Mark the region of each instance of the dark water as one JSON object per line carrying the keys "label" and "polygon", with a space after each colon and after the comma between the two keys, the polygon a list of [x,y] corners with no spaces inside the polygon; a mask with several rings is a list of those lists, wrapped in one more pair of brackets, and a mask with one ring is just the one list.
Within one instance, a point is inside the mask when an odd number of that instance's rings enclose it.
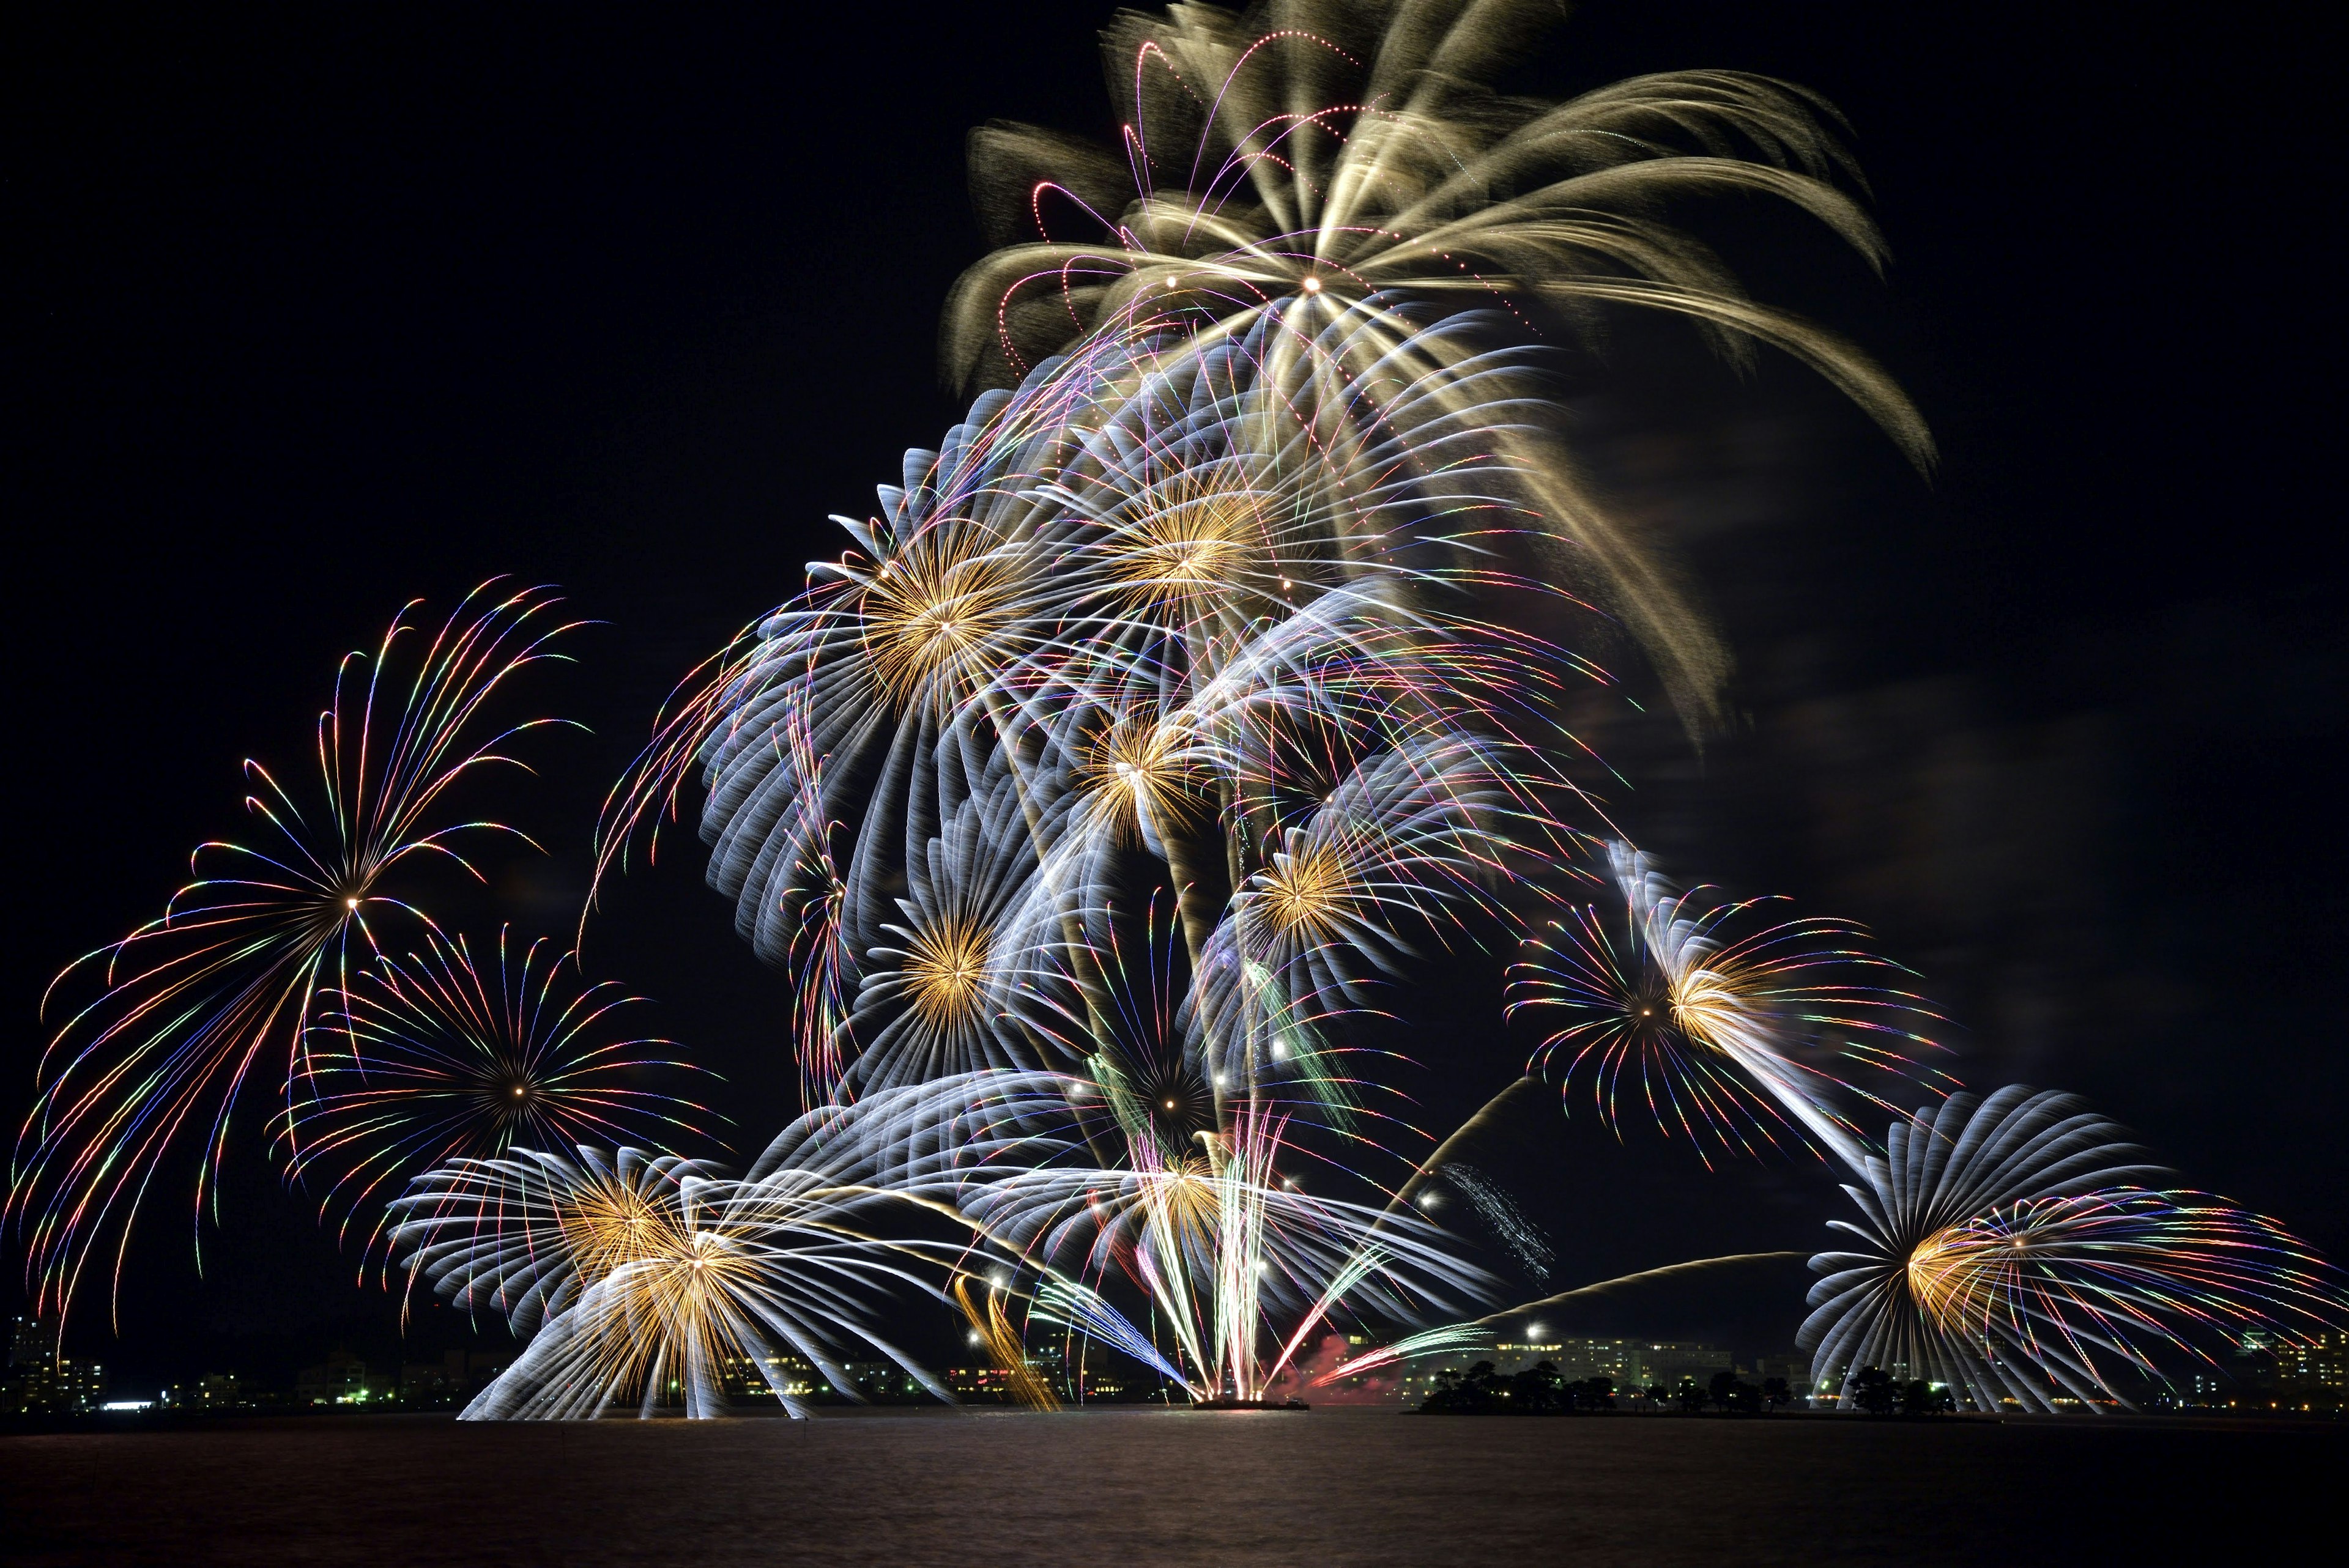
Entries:
{"label": "dark water", "polygon": [[0,1438],[0,1553],[11,1563],[677,1564],[819,1563],[1413,1564],[2248,1562],[2265,1558],[2323,1521],[2349,1465],[2349,1430],[2129,1423],[1880,1423],[1859,1419],[1448,1419],[1334,1408],[1300,1415],[1129,1411],[1072,1415],[857,1413],[826,1419],[482,1427],[418,1416],[286,1420],[197,1431]]}

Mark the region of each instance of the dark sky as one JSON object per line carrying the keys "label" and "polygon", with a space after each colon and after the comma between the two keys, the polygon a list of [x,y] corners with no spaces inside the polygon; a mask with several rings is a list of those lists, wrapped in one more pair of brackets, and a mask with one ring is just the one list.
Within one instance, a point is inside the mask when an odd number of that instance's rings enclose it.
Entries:
{"label": "dark sky", "polygon": [[[935,369],[937,307],[980,242],[963,188],[962,133],[989,117],[1111,130],[1091,33],[1104,8],[1008,4],[951,10],[816,7],[243,7],[212,17],[23,5],[5,23],[8,645],[16,795],[0,1054],[26,1099],[41,985],[61,963],[154,913],[196,841],[238,830],[241,758],[297,758],[335,664],[412,594],[440,604],[496,572],[561,583],[602,627],[544,700],[596,731],[549,748],[547,782],[513,812],[560,851],[500,884],[512,918],[563,931],[594,809],[671,682],[836,548],[823,514],[863,511],[905,446],[933,444],[958,409]],[[1576,406],[1599,473],[1685,553],[1740,657],[1739,726],[1704,751],[1630,736],[1629,820],[1675,872],[1868,921],[1951,1015],[1964,1077],[2078,1089],[2208,1186],[2349,1251],[2342,994],[2344,668],[2331,433],[2340,413],[2326,57],[2302,9],[1594,1],[1518,85],[1557,97],[1644,70],[1718,65],[1798,79],[1846,110],[1896,258],[1888,285],[1811,253],[1734,254],[1762,290],[1859,336],[1913,388],[1946,456],[1930,488],[1907,475],[1858,421],[1783,366],[1743,386],[1669,346],[1643,366],[1636,334]],[[254,1152],[207,1278],[195,1284],[177,1199],[145,1228],[119,1345],[93,1325],[86,1347],[146,1375],[388,1331]],[[751,1147],[787,1108],[780,984],[736,941],[688,835],[658,872],[626,882],[590,956],[664,1003],[662,1026],[730,1076]],[[1585,1150],[1546,1171],[1537,1150],[1516,1169],[1556,1226],[1599,1208],[1615,1217],[1576,1266],[1639,1265],[1741,1243],[1711,1194],[1759,1191],[1767,1245],[1813,1245],[1825,1188],[1751,1171],[1645,1209]]]}

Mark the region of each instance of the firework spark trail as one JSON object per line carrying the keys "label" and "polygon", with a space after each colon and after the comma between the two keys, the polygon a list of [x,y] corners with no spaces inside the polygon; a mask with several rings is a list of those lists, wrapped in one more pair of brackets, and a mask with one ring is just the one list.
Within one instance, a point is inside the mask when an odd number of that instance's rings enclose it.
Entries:
{"label": "firework spark trail", "polygon": [[[534,719],[487,733],[489,702],[522,669],[559,655],[548,645],[579,623],[556,624],[556,600],[542,587],[509,592],[493,582],[470,594],[429,638],[402,610],[373,655],[352,653],[337,671],[333,703],[317,722],[318,803],[307,810],[257,761],[245,763],[262,836],[252,844],[204,843],[191,859],[195,879],[173,895],[161,917],[66,967],[43,1002],[88,975],[103,983],[102,993],[73,1013],[48,1040],[39,1069],[39,1098],[17,1135],[6,1213],[26,1233],[36,1311],[67,1310],[90,1259],[111,1235],[116,1288],[138,1208],[168,1159],[201,1134],[193,1220],[200,1263],[203,1215],[214,1206],[233,1113],[256,1062],[273,1049],[285,1052],[285,1084],[303,1073],[319,991],[348,986],[355,944],[362,964],[376,952],[369,914],[429,923],[390,887],[408,861],[441,857],[480,879],[461,845],[467,834],[516,830],[451,815],[450,795],[462,779],[486,768],[523,765],[500,749],[513,738],[558,720]],[[405,692],[396,672],[416,640],[425,639]]]}
{"label": "firework spark trail", "polygon": [[1505,1191],[1472,1165],[1453,1161],[1438,1168],[1442,1178],[1466,1196],[1485,1224],[1537,1284],[1547,1278],[1556,1253],[1544,1234],[1523,1212]]}
{"label": "firework spark trail", "polygon": [[[1377,1208],[1312,1195],[1277,1173],[1287,1120],[1268,1106],[1199,1139],[1198,1153],[1166,1154],[1154,1140],[1135,1139],[1125,1163],[1106,1167],[1089,1163],[1095,1142],[1072,1127],[1057,1139],[1058,1150],[957,1196],[957,1208],[1023,1265],[1086,1284],[1086,1332],[1114,1344],[1130,1345],[1138,1335],[1102,1295],[1102,1285],[1117,1279],[1141,1291],[1174,1339],[1190,1371],[1181,1380],[1197,1395],[1253,1399],[1309,1331],[1337,1311],[1349,1319],[1414,1322],[1490,1295],[1495,1281],[1461,1260],[1441,1231],[1411,1216],[1399,1222]],[[1080,1083],[1064,1080],[1063,1098],[1075,1116],[1107,1098]],[[1267,1335],[1286,1347],[1268,1357]]]}
{"label": "firework spark trail", "polygon": [[2122,1373],[2158,1379],[2154,1356],[2170,1351],[2211,1363],[2207,1343],[2238,1343],[2248,1328],[2328,1326],[2349,1315],[2343,1278],[2274,1222],[2205,1193],[2141,1185],[2163,1173],[2109,1121],[2083,1110],[2074,1098],[2010,1086],[1980,1101],[1966,1094],[1889,1130],[1883,1154],[1867,1159],[1863,1186],[1847,1186],[1864,1218],[1829,1222],[1860,1241],[1866,1251],[1821,1253],[1799,1344],[1814,1348],[1814,1386],[1849,1405],[1857,1375],[1871,1367],[1944,1384],[1969,1408],[2049,1410],[2066,1397],[2088,1408],[2130,1402],[2114,1379]]}
{"label": "firework spark trail", "polygon": [[1489,1347],[1495,1326],[1530,1313],[1631,1286],[1681,1276],[1695,1272],[1802,1256],[1795,1252],[1764,1252],[1689,1260],[1580,1286],[1464,1322],[1445,1324],[1369,1350],[1337,1364],[1315,1378],[1316,1386],[1325,1386],[1341,1377],[1362,1375],[1403,1361],[1429,1356]]}
{"label": "firework spark trail", "polygon": [[676,1042],[629,1033],[631,1010],[643,1001],[612,981],[588,983],[577,972],[576,954],[556,952],[543,939],[514,953],[502,927],[492,959],[477,963],[466,939],[428,930],[426,949],[402,961],[381,955],[346,989],[325,991],[310,1028],[315,1042],[299,1062],[278,1127],[292,1181],[322,1181],[321,1215],[342,1210],[341,1235],[364,1213],[374,1213],[366,1253],[374,1253],[385,1221],[377,1196],[396,1193],[417,1170],[466,1156],[494,1157],[512,1147],[564,1147],[585,1140],[705,1139],[721,1115],[679,1096],[637,1087],[647,1068],[688,1074],[703,1070],[673,1056]]}
{"label": "firework spark trail", "polygon": [[1006,1374],[1009,1388],[1022,1406],[1034,1410],[1050,1411],[1060,1408],[1060,1401],[1048,1384],[1030,1364],[1022,1336],[1005,1309],[1003,1294],[993,1288],[985,1291],[983,1305],[978,1296],[976,1283],[967,1275],[955,1280],[951,1295],[971,1327],[973,1340],[985,1346],[995,1366]]}

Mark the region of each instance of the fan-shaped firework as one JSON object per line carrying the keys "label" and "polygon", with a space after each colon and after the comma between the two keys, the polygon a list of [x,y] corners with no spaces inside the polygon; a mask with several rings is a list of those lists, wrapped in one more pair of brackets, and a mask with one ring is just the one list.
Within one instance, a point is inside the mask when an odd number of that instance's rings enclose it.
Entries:
{"label": "fan-shaped firework", "polygon": [[295,1075],[281,1130],[295,1178],[322,1183],[322,1212],[344,1211],[343,1230],[420,1169],[462,1157],[495,1157],[513,1147],[562,1147],[587,1139],[706,1138],[718,1117],[707,1108],[646,1085],[665,1076],[701,1070],[674,1057],[675,1042],[633,1034],[630,1022],[641,1001],[613,981],[589,983],[578,973],[576,956],[542,940],[514,953],[502,928],[493,953],[478,965],[466,939],[428,931],[426,949],[401,961],[381,956],[345,989],[324,993],[311,1029],[313,1042]]}
{"label": "fan-shaped firework", "polygon": [[[523,667],[551,657],[546,645],[570,627],[554,622],[556,600],[536,587],[494,599],[487,587],[466,599],[429,640],[402,610],[374,655],[348,655],[317,727],[317,796],[285,788],[257,761],[245,764],[259,835],[251,844],[205,843],[193,855],[194,880],[173,895],[162,916],[69,966],[50,987],[50,998],[94,976],[105,988],[57,1029],[41,1061],[39,1099],[18,1136],[8,1206],[28,1234],[37,1306],[66,1306],[95,1247],[113,1236],[117,1274],[137,1206],[174,1150],[197,1157],[197,1234],[231,1134],[231,1118],[255,1063],[279,1050],[298,1073],[319,988],[347,984],[355,943],[362,962],[373,952],[369,914],[414,914],[392,885],[407,861],[446,858],[471,873],[467,835],[512,830],[455,815],[451,790],[476,769],[515,761],[498,748],[544,718],[492,730],[486,710],[493,695]],[[411,656],[414,674],[403,690],[399,666]]]}
{"label": "fan-shaped firework", "polygon": [[[964,1192],[960,1206],[992,1242],[1048,1275],[1035,1294],[1036,1315],[1143,1358],[1197,1398],[1257,1399],[1319,1329],[1421,1322],[1488,1297],[1495,1281],[1459,1258],[1441,1233],[1412,1214],[1308,1194],[1295,1178],[1280,1174],[1287,1119],[1256,1103],[1185,1153],[1144,1137],[1128,1140],[1120,1164],[1101,1167],[1072,1157]],[[1112,1303],[1112,1286],[1139,1291],[1154,1322],[1174,1339],[1171,1357]],[[1072,1086],[1071,1104],[1089,1098]]]}
{"label": "fan-shaped firework", "polygon": [[1905,972],[1857,946],[1864,934],[1842,922],[1806,918],[1748,930],[1746,918],[1763,901],[1725,902],[1703,887],[1675,894],[1641,853],[1619,841],[1607,845],[1617,900],[1576,905],[1531,941],[1512,975],[1510,1008],[1556,1026],[1536,1050],[1530,1071],[1558,1070],[1569,1099],[1576,1078],[1587,1076],[1601,1118],[1619,1130],[1626,1099],[1632,1099],[1668,1132],[1676,1126],[1702,1150],[1706,1140],[1748,1153],[1785,1135],[1821,1146],[1857,1170],[1864,1144],[1841,1101],[1851,1096],[1887,1107],[1866,1085],[1911,1074],[1933,1087],[1954,1087],[1947,1074],[1913,1062],[1909,1053],[1934,1048],[1919,1029],[1933,1018],[1918,996],[1878,982]]}
{"label": "fan-shaped firework", "polygon": [[1053,937],[1037,926],[1030,903],[1039,872],[1030,836],[1022,825],[1018,781],[999,764],[988,769],[972,792],[955,806],[936,836],[906,861],[906,894],[897,900],[901,919],[879,925],[882,944],[870,949],[861,990],[839,1048],[855,1055],[848,1082],[860,1092],[988,1067],[1038,1067],[1030,1039],[1009,1015],[1013,985],[1038,971],[1037,951]]}
{"label": "fan-shaped firework", "polygon": [[[1835,181],[1857,179],[1823,101],[1786,83],[1734,72],[1694,72],[1638,78],[1552,107],[1502,98],[1483,84],[1542,23],[1535,4],[1460,5],[1439,0],[1374,5],[1291,0],[1236,15],[1206,5],[1180,5],[1160,18],[1127,13],[1103,35],[1112,79],[1127,83],[1123,145],[1113,157],[1046,130],[991,126],[973,139],[974,187],[1007,232],[1031,224],[1042,237],[1003,249],[965,274],[948,308],[947,337],[953,369],[1022,368],[1074,338],[1171,332],[1198,353],[1278,323],[1285,338],[1306,344],[1337,321],[1359,320],[1346,380],[1368,382],[1396,358],[1445,372],[1445,345],[1423,332],[1415,305],[1498,307],[1519,336],[1623,305],[1689,317],[1734,359],[1764,344],[1808,363],[1868,409],[1920,464],[1930,461],[1930,438],[1903,395],[1863,354],[1821,328],[1752,300],[1711,249],[1658,216],[1668,200],[1729,192],[1771,196],[1808,212],[1877,266],[1885,253],[1874,225]],[[1506,444],[1537,477],[1538,509],[1647,644],[1684,700],[1709,715],[1723,657],[1669,576],[1526,438],[1513,431]]]}
{"label": "fan-shaped firework", "polygon": [[890,1293],[903,1286],[936,1294],[931,1276],[944,1249],[864,1235],[864,1216],[888,1200],[869,1188],[841,1188],[821,1171],[780,1170],[754,1187],[712,1178],[690,1162],[625,1150],[609,1158],[583,1147],[578,1163],[528,1150],[493,1161],[466,1161],[430,1174],[401,1206],[415,1216],[395,1227],[397,1243],[414,1248],[411,1264],[461,1305],[496,1305],[533,1336],[524,1353],[465,1410],[467,1418],[591,1418],[629,1400],[644,1413],[673,1404],[699,1418],[721,1407],[724,1368],[748,1362],[795,1414],[802,1409],[777,1367],[784,1351],[805,1357],[843,1391],[854,1388],[833,1351],[858,1341],[891,1356],[943,1397],[944,1389],[880,1337],[873,1324]]}
{"label": "fan-shaped firework", "polygon": [[1847,1187],[1864,1215],[1860,1222],[1830,1222],[1864,1243],[1866,1251],[1821,1253],[1801,1344],[1814,1347],[1814,1385],[1849,1403],[1854,1378],[1867,1367],[1946,1385],[1961,1403],[1982,1409],[2127,1403],[2119,1375],[2158,1381],[2158,1358],[2169,1353],[2209,1357],[2204,1346],[2257,1327],[2323,1326],[2345,1315],[2342,1279],[2277,1224],[2207,1194],[2141,1185],[2162,1173],[2112,1125],[2065,1096],[2008,1087],[1982,1101],[1957,1094],[1929,1118],[1892,1124],[1883,1155],[1866,1158],[1866,1187]]}

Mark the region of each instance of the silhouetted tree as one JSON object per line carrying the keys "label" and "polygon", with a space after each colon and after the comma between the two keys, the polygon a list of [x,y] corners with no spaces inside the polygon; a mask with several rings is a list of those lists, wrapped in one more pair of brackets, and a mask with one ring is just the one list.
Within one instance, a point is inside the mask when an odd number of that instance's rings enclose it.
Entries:
{"label": "silhouetted tree", "polygon": [[1900,1403],[1903,1413],[1913,1416],[1942,1414],[1954,1410],[1955,1405],[1953,1393],[1946,1387],[1939,1387],[1921,1378],[1912,1380],[1902,1387]]}
{"label": "silhouetted tree", "polygon": [[1671,1391],[1660,1382],[1650,1386],[1644,1391],[1645,1396],[1651,1405],[1661,1408],[1667,1404],[1671,1397]]}
{"label": "silhouetted tree", "polygon": [[1451,1368],[1436,1373],[1435,1387],[1420,1407],[1423,1412],[1464,1412],[1490,1410],[1499,1403],[1496,1369],[1493,1361],[1481,1361],[1464,1372]]}
{"label": "silhouetted tree", "polygon": [[1894,1412],[1899,1399],[1899,1387],[1892,1377],[1878,1367],[1871,1366],[1862,1369],[1851,1381],[1850,1391],[1853,1400],[1865,1411],[1872,1415],[1889,1415]]}
{"label": "silhouetted tree", "polygon": [[1553,1362],[1543,1360],[1515,1374],[1508,1382],[1509,1408],[1517,1413],[1539,1415],[1556,1412],[1564,1406],[1565,1379]]}
{"label": "silhouetted tree", "polygon": [[1677,1400],[1682,1411],[1692,1415],[1701,1413],[1709,1398],[1707,1390],[1696,1384],[1692,1378],[1684,1378],[1677,1391]]}
{"label": "silhouetted tree", "polygon": [[1758,1413],[1762,1407],[1762,1391],[1754,1385],[1740,1378],[1734,1370],[1723,1370],[1713,1377],[1708,1387],[1710,1401],[1725,1411],[1740,1414]]}
{"label": "silhouetted tree", "polygon": [[1568,1394],[1574,1408],[1584,1410],[1602,1410],[1615,1408],[1615,1386],[1612,1379],[1603,1375],[1597,1375],[1568,1386]]}
{"label": "silhouetted tree", "polygon": [[1776,1408],[1790,1403],[1793,1397],[1786,1379],[1780,1377],[1771,1377],[1764,1380],[1761,1387],[1762,1396],[1768,1411],[1775,1412]]}

